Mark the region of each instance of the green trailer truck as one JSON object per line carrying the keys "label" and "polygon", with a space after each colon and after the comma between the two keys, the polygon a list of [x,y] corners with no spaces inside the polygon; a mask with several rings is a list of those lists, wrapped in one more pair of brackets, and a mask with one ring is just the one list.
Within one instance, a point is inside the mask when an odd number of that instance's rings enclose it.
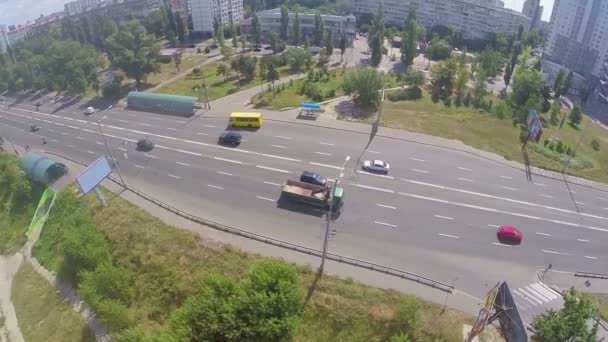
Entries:
{"label": "green trailer truck", "polygon": [[331,191],[331,187],[322,186],[291,180],[287,180],[283,185],[281,195],[293,201],[312,206],[326,210],[331,207],[332,212],[335,214],[340,212],[343,206],[344,189],[340,187],[335,187],[333,196],[330,195]]}

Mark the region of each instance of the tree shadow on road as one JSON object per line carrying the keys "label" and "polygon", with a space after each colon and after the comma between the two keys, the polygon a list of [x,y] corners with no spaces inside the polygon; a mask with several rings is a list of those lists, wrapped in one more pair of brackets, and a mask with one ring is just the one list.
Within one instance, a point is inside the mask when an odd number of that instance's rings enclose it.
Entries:
{"label": "tree shadow on road", "polygon": [[527,149],[525,145],[523,145],[522,148],[522,152],[524,160],[525,169],[526,177],[527,178],[528,182],[532,182],[532,174],[530,164],[529,157]]}

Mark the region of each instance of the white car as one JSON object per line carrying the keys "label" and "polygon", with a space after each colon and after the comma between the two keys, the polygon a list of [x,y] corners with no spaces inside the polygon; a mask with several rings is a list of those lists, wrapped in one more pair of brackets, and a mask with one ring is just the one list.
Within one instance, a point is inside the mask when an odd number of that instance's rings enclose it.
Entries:
{"label": "white car", "polygon": [[369,161],[371,160],[368,160],[364,161],[363,166],[362,166],[364,170],[370,172],[374,172],[388,174],[388,173],[390,169],[390,165],[387,163],[381,160],[377,160]]}
{"label": "white car", "polygon": [[84,112],[86,115],[90,115],[95,113],[95,109],[93,107],[90,107],[86,108]]}

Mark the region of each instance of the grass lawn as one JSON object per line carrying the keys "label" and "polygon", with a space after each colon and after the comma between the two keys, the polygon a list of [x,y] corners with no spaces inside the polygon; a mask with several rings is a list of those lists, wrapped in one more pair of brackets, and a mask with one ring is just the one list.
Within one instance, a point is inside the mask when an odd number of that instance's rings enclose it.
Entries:
{"label": "grass lawn", "polygon": [[37,342],[91,341],[95,341],[95,337],[86,324],[83,318],[61,299],[50,284],[42,277],[36,273],[34,269],[28,262],[24,261],[14,279],[11,296],[15,309],[20,328],[26,341]]}
{"label": "grass lawn", "polygon": [[[218,67],[222,62],[229,67],[230,61],[224,61],[220,62],[214,62],[207,65],[201,69],[201,75],[196,75],[190,74],[183,78],[166,85],[155,92],[162,93],[180,95],[194,96],[198,97],[200,101],[206,101],[206,96],[202,86],[204,80],[208,87],[208,95],[210,101],[215,99],[260,85],[259,72],[256,66],[256,75],[254,79],[250,81],[239,81],[237,77],[234,73],[226,79],[221,75],[216,74]],[[277,69],[283,77],[291,74],[286,65]],[[198,87],[198,91],[193,90],[194,86]]]}
{"label": "grass lawn", "polygon": [[588,296],[599,311],[601,316],[604,320],[608,321],[608,294],[604,293],[585,293],[586,296]]}
{"label": "grass lawn", "polygon": [[[342,87],[344,76],[342,70],[331,70],[329,79],[324,78],[322,81],[313,82],[318,88],[323,97],[322,101],[316,101],[306,94],[302,93],[302,89],[307,79],[296,80],[291,83],[285,83],[285,89],[277,91],[273,95],[272,91],[267,91],[262,94],[258,94],[251,100],[257,108],[266,108],[275,110],[279,110],[289,108],[299,107],[301,102],[321,102],[345,95]],[[394,77],[386,76],[385,87],[389,88],[398,85]],[[282,89],[281,84],[276,84],[274,88]],[[333,96],[328,95],[333,91]]]}
{"label": "grass lawn", "polygon": [[154,86],[160,83],[161,81],[169,79],[179,74],[204,62],[207,58],[204,54],[195,54],[191,55],[183,55],[182,62],[180,67],[181,71],[176,71],[175,63],[171,62],[167,63],[160,63],[160,73],[150,74],[146,81],[147,86]]}
{"label": "grass lawn", "polygon": [[[19,159],[13,155],[0,152],[0,254],[8,255],[16,252],[27,240],[25,233],[28,228],[45,187],[40,184],[32,182],[21,172],[19,165]],[[15,185],[18,183],[22,184],[26,187],[24,192],[16,191],[11,190],[9,185]],[[12,181],[10,177],[15,177],[19,180]],[[8,180],[8,184],[3,183],[3,179]]]}
{"label": "grass lawn", "polygon": [[[107,208],[100,208],[94,196],[85,196],[84,200],[76,199],[71,188],[58,198],[40,238],[34,249],[34,253],[44,266],[52,270],[59,270],[63,261],[62,251],[66,243],[67,231],[79,231],[69,214],[81,209],[92,221],[80,224],[91,225],[102,234],[110,247],[112,263],[130,269],[133,275],[132,282],[129,288],[128,327],[152,335],[166,327],[169,314],[194,293],[201,278],[210,272],[219,272],[225,275],[242,279],[254,261],[261,258],[222,244],[201,239],[198,235],[169,226],[119,197],[113,198]],[[406,295],[395,291],[372,288],[347,279],[324,276],[318,283],[315,291],[305,307],[301,326],[293,341],[386,341],[401,327],[395,318],[395,306],[405,300]],[[461,330],[463,322],[471,323],[474,317],[449,309],[440,315],[442,306],[417,299],[422,307],[421,331],[419,341],[462,341]],[[298,266],[303,290],[306,294],[316,275],[310,268]]]}
{"label": "grass lawn", "polygon": [[[430,97],[426,93],[422,99],[415,101],[385,102],[382,117],[385,126],[454,139],[474,147],[499,154],[510,160],[524,161],[519,140],[520,128],[514,127],[510,118],[502,120],[491,114],[471,107],[447,107],[441,102],[436,104],[432,102]],[[568,169],[568,173],[578,176],[599,181],[608,182],[608,154],[603,150],[608,148],[608,132],[600,127],[592,123],[588,125],[589,121],[585,116],[578,128],[572,126],[566,122],[561,130],[558,126],[545,125],[544,133],[539,144],[530,143],[528,148],[530,163],[535,166],[552,170],[561,171],[566,156],[561,157],[543,146],[543,141],[552,137],[558,138],[574,150],[583,129],[582,139],[577,151],[576,158],[571,161],[571,165]],[[592,150],[591,142],[595,137],[600,143],[600,151]],[[549,112],[541,116],[548,121]]]}

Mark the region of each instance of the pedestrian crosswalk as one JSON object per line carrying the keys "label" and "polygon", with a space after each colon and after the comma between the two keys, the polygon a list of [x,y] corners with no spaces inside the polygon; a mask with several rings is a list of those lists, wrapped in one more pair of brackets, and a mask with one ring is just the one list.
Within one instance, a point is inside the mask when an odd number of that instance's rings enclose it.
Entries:
{"label": "pedestrian crosswalk", "polygon": [[530,324],[534,316],[535,316],[549,309],[559,310],[563,304],[563,300],[560,293],[541,282],[537,282],[512,290],[514,299],[523,320],[526,324]]}

